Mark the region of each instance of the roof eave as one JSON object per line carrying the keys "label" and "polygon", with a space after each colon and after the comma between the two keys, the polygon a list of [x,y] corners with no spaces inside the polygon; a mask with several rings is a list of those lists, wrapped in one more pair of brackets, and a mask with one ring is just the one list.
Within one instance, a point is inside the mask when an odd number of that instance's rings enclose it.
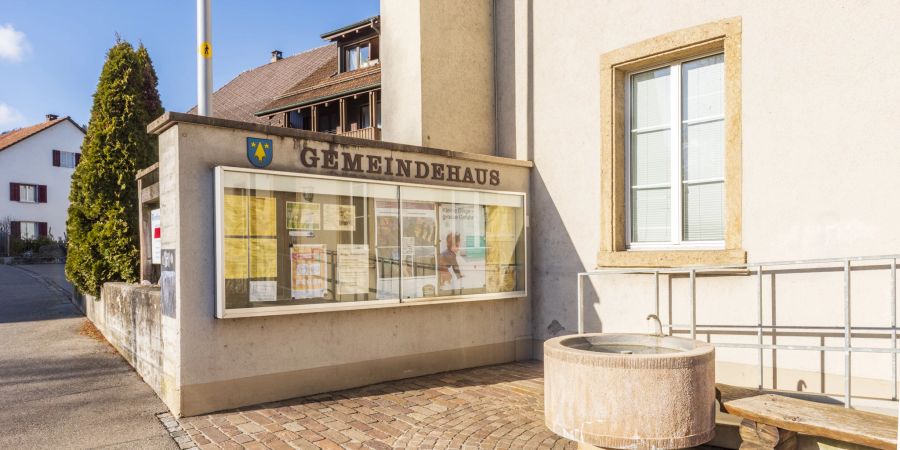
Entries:
{"label": "roof eave", "polygon": [[331,40],[340,35],[354,30],[360,28],[364,27],[372,23],[376,20],[380,20],[380,15],[376,15],[346,26],[325,33],[319,36],[325,40]]}

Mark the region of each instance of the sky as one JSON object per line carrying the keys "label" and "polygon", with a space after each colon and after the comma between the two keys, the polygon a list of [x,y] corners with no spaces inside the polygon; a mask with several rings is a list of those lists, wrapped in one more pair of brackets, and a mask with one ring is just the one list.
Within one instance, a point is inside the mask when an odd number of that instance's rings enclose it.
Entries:
{"label": "sky", "polygon": [[[116,34],[135,45],[142,42],[148,49],[159,79],[159,90],[165,110],[186,111],[196,104],[196,0],[0,0],[0,132],[41,122],[46,114],[69,115],[79,124],[86,124],[89,120],[93,94],[108,50],[115,42]],[[212,0],[213,85],[217,89],[240,73],[268,62],[272,50],[279,49],[287,56],[326,44],[319,36],[325,32],[379,14],[379,0],[286,0]]]}

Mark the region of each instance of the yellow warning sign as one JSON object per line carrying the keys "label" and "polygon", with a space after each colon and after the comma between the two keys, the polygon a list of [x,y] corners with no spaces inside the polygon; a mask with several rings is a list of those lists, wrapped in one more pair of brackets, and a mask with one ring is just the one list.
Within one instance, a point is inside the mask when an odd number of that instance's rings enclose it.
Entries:
{"label": "yellow warning sign", "polygon": [[211,44],[208,42],[204,42],[200,44],[199,51],[201,55],[205,58],[210,58],[212,53]]}

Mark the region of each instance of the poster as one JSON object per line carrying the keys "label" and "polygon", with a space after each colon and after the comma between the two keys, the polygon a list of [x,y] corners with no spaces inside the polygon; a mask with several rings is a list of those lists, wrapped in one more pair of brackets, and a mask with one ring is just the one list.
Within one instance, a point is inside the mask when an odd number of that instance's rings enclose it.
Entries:
{"label": "poster", "polygon": [[350,205],[323,204],[323,229],[335,231],[355,231],[355,225],[356,221],[355,212],[355,205]]}
{"label": "poster", "polygon": [[[249,197],[249,236],[257,236],[276,237],[276,199],[273,197]],[[226,235],[230,234],[226,231]]]}
{"label": "poster", "polygon": [[247,238],[225,238],[224,257],[224,275],[226,279],[244,279],[248,278],[249,269],[248,262],[248,257],[249,243]]}
{"label": "poster", "polygon": [[227,237],[229,235],[236,236],[245,236],[247,233],[247,197],[240,195],[225,195],[223,204],[224,222],[224,233]]}
{"label": "poster", "polygon": [[272,302],[277,301],[277,281],[250,281],[249,286],[249,302]]}
{"label": "poster", "polygon": [[161,264],[161,232],[160,213],[160,209],[158,208],[150,211],[151,248],[151,264]]}
{"label": "poster", "polygon": [[519,229],[517,225],[515,208],[504,206],[485,206],[486,230],[485,234],[487,247],[486,254],[486,288],[488,292],[508,292],[516,290],[517,281],[516,250]]}
{"label": "poster", "polygon": [[369,293],[369,268],[368,257],[369,255],[368,246],[364,244],[337,244],[337,257],[336,261],[337,267],[337,293],[340,295],[364,295]]}
{"label": "poster", "polygon": [[399,235],[400,227],[398,202],[394,201],[375,200],[375,216],[376,224],[375,237],[376,247],[395,247],[399,245]]}
{"label": "poster", "polygon": [[440,206],[440,253],[438,259],[440,291],[453,291],[485,288],[485,228],[484,207],[480,205],[445,204]]}
{"label": "poster", "polygon": [[291,265],[291,288],[292,298],[298,299],[321,298],[325,296],[327,271],[327,254],[325,245],[315,244],[308,245],[296,245],[291,247],[290,255]]}
{"label": "poster", "polygon": [[249,266],[250,278],[277,278],[277,240],[266,238],[249,238]]}
{"label": "poster", "polygon": [[176,318],[175,298],[176,294],[175,257],[175,249],[161,249],[161,268],[159,284],[161,293],[160,298],[160,304],[161,314],[167,317]]}
{"label": "poster", "polygon": [[402,208],[398,208],[398,201],[376,201],[375,209],[376,221],[376,254],[378,255],[376,297],[380,299],[393,298],[415,298],[437,296],[437,269],[436,250],[437,228],[435,203],[407,201],[402,203]]}
{"label": "poster", "polygon": [[286,202],[287,230],[321,230],[321,212],[319,203],[295,202]]}

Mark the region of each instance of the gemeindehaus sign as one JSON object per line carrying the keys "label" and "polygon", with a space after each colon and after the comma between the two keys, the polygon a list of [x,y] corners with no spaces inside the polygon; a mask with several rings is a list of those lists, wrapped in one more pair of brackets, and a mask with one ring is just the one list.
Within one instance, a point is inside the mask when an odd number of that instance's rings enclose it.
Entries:
{"label": "gemeindehaus sign", "polygon": [[319,150],[312,148],[303,148],[300,152],[300,162],[303,167],[311,169],[320,169],[359,174],[371,174],[391,176],[410,179],[426,179],[466,183],[477,185],[486,185],[497,186],[500,182],[500,171],[442,163],[417,161],[406,159],[354,153],[332,150]]}

